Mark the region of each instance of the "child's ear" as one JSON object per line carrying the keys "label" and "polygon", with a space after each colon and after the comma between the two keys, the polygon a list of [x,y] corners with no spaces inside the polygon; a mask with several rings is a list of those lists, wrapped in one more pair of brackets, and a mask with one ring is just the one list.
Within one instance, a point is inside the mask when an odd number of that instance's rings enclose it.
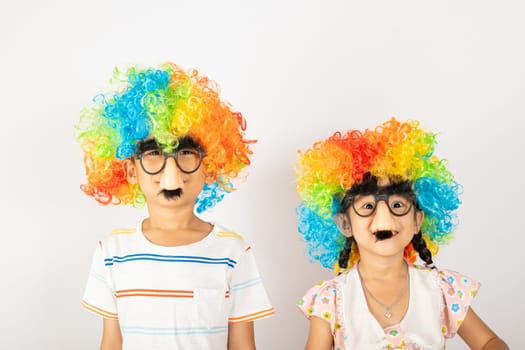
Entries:
{"label": "child's ear", "polygon": [[334,220],[337,226],[342,234],[347,237],[351,237],[352,235],[351,227],[350,222],[347,214],[345,213],[339,213],[334,216]]}
{"label": "child's ear", "polygon": [[124,161],[124,166],[125,168],[127,181],[131,184],[136,184],[138,183],[137,174],[137,169],[135,163],[135,161],[129,158]]}
{"label": "child's ear", "polygon": [[211,184],[215,181],[215,177],[214,174],[210,173],[211,172],[206,172],[205,175],[205,181],[207,184]]}
{"label": "child's ear", "polygon": [[420,229],[423,221],[424,219],[424,213],[421,209],[421,211],[416,211],[416,219],[417,231],[418,233]]}

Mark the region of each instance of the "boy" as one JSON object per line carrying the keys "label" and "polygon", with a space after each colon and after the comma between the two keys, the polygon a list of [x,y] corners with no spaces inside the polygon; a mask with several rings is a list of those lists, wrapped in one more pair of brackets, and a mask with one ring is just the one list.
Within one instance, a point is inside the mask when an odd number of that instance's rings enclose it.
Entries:
{"label": "boy", "polygon": [[251,141],[244,139],[245,122],[241,114],[230,110],[229,105],[219,99],[217,85],[195,71],[185,72],[173,64],[167,63],[158,68],[130,68],[125,72],[115,71],[114,80],[119,86],[115,92],[94,97],[94,106],[83,111],[78,128],[78,139],[85,154],[87,184],[81,186],[82,190],[102,204],[131,204],[135,206],[146,204],[149,216],[132,229],[116,230],[99,242],[95,252],[82,304],[84,308],[103,317],[102,349],[255,349],[253,320],[273,315],[274,311],[270,304],[259,275],[251,249],[238,234],[227,231],[217,225],[204,221],[196,215],[216,204],[233,188],[232,181],[249,162]]}

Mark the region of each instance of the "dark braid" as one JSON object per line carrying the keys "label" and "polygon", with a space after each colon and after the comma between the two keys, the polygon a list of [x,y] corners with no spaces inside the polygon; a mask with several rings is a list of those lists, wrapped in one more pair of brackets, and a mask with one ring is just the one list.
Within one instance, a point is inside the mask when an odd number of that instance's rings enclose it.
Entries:
{"label": "dark braid", "polygon": [[433,265],[432,255],[428,248],[427,249],[426,243],[423,238],[421,231],[418,232],[418,233],[413,236],[412,241],[411,241],[414,248],[418,253],[420,257],[425,263],[427,267],[429,267],[436,268]]}
{"label": "dark braid", "polygon": [[346,241],[343,249],[340,253],[338,263],[340,268],[345,269],[347,268],[351,250],[354,239],[353,237],[346,237]]}

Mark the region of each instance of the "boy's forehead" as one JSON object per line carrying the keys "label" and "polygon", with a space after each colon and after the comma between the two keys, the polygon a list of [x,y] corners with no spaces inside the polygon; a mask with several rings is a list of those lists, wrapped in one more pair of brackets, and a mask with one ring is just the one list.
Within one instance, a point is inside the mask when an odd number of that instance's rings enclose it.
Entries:
{"label": "boy's forehead", "polygon": [[380,188],[387,187],[391,185],[392,183],[391,179],[387,177],[382,177],[377,180],[377,186]]}
{"label": "boy's forehead", "polygon": [[149,137],[144,139],[138,142],[139,144],[142,143],[155,143],[157,142],[155,138],[153,137]]}

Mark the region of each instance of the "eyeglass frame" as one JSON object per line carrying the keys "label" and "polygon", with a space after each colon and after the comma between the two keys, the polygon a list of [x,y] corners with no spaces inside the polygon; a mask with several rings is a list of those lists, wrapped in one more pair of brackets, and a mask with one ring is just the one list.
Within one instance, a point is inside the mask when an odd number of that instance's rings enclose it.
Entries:
{"label": "eyeglass frame", "polygon": [[[380,201],[384,201],[391,214],[397,217],[402,217],[407,215],[411,210],[414,206],[417,210],[417,205],[414,193],[403,193],[410,199],[410,205],[407,210],[404,214],[398,214],[393,211],[389,204],[389,200],[390,196],[395,195],[400,195],[400,193],[377,193],[373,194],[369,193],[367,194],[358,194],[349,196],[343,200],[342,207],[345,212],[351,206],[355,214],[360,217],[367,218],[373,215],[376,211],[377,205]],[[374,196],[375,205],[371,213],[367,215],[363,215],[358,212],[354,205],[354,199],[358,196]]]}
{"label": "eyeglass frame", "polygon": [[[192,147],[182,147],[184,148],[179,148],[172,152],[165,152],[158,149],[162,154],[164,158],[163,164],[157,172],[150,172],[144,167],[142,159],[142,155],[146,152],[152,150],[147,150],[139,152],[135,154],[144,172],[149,175],[154,175],[158,174],[163,171],[167,163],[168,158],[173,158],[176,164],[178,169],[182,172],[186,174],[190,174],[194,173],[199,169],[202,164],[202,161],[205,155],[204,151],[198,148]],[[195,169],[191,171],[186,171],[182,169],[177,158],[180,151],[184,150],[196,150],[200,157],[197,165]]]}

